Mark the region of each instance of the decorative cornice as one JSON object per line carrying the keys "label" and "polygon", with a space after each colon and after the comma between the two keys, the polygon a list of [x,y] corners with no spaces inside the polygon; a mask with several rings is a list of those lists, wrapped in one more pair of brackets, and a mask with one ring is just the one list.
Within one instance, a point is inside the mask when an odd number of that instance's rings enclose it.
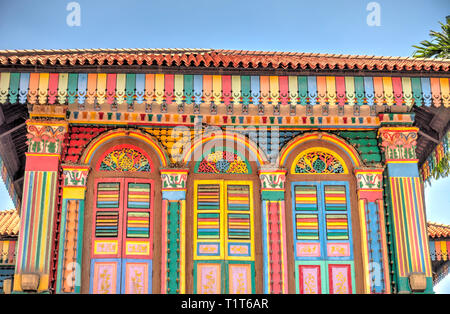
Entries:
{"label": "decorative cornice", "polygon": [[407,57],[388,57],[332,54],[285,52],[252,51],[232,50],[197,49],[81,49],[77,50],[0,50],[0,65],[39,66],[77,66],[82,65],[105,66],[109,65],[120,66],[129,66],[136,65],[143,66],[194,67],[204,67],[258,69],[314,69],[318,70],[331,69],[341,70],[346,69],[355,70],[378,71],[428,71],[432,72],[449,71],[450,63],[448,59],[418,59]]}

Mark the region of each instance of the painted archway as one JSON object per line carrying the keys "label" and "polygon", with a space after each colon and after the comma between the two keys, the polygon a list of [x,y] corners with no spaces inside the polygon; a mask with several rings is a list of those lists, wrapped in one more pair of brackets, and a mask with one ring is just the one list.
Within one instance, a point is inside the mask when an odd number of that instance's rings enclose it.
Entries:
{"label": "painted archway", "polygon": [[286,210],[287,247],[295,248],[288,251],[288,265],[289,273],[295,273],[289,279],[289,292],[294,293],[361,293],[363,289],[363,272],[358,257],[362,255],[360,229],[360,221],[356,188],[355,168],[361,167],[362,163],[356,150],[344,140],[334,135],[321,132],[315,132],[300,136],[290,141],[280,153],[279,163],[287,170],[286,181]]}
{"label": "painted archway", "polygon": [[160,272],[152,269],[159,270],[161,261],[161,246],[159,236],[161,232],[161,181],[159,169],[168,165],[167,154],[153,137],[140,130],[116,129],[102,134],[93,140],[86,148],[80,161],[91,166],[91,171],[88,178],[85,202],[83,250],[81,288],[81,293],[160,293]]}
{"label": "painted archway", "polygon": [[186,231],[187,238],[186,267],[187,293],[262,293],[263,280],[262,274],[261,207],[258,195],[260,188],[258,173],[259,166],[267,162],[267,158],[252,141],[239,134],[220,133],[207,134],[195,141],[183,157],[189,169],[187,194]]}

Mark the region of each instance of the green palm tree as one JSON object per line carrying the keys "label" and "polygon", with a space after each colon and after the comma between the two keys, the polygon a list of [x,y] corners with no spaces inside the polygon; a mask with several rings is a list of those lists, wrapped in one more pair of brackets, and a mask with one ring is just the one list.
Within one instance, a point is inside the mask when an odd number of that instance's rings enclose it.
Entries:
{"label": "green palm tree", "polygon": [[431,41],[425,40],[419,43],[421,44],[412,46],[417,49],[414,53],[412,57],[421,58],[450,58],[450,16],[446,16],[446,25],[440,22],[442,31],[438,32],[431,30],[429,34],[431,38]]}

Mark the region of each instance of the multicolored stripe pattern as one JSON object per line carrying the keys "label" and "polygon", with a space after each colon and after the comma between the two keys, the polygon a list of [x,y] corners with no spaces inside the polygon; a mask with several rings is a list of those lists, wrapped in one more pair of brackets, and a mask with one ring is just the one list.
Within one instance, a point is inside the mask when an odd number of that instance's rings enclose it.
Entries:
{"label": "multicolored stripe pattern", "polygon": [[325,185],[324,190],[325,198],[324,196],[325,202],[325,210],[328,211],[345,211],[347,210],[347,206],[346,191],[345,186],[335,185]]}
{"label": "multicolored stripe pattern", "polygon": [[250,211],[250,189],[248,185],[228,185],[227,188],[228,197],[227,200],[227,209],[230,211]]}
{"label": "multicolored stripe pattern", "polygon": [[197,218],[197,239],[220,239],[220,213],[198,213]]}
{"label": "multicolored stripe pattern", "polygon": [[230,213],[228,215],[228,239],[233,239],[250,240],[250,214]]}
{"label": "multicolored stripe pattern", "polygon": [[48,240],[52,238],[53,224],[55,215],[57,188],[57,181],[58,175],[56,171],[25,171],[23,199],[21,213],[21,223],[20,227],[17,254],[16,273],[31,271],[39,271],[43,273],[49,273],[50,269],[50,256],[52,243]]}
{"label": "multicolored stripe pattern", "polygon": [[326,236],[328,240],[348,240],[349,238],[348,222],[348,218],[347,214],[326,214]]}
{"label": "multicolored stripe pattern", "polygon": [[393,212],[392,219],[394,225],[395,235],[395,241],[397,253],[397,265],[400,277],[405,277],[412,272],[424,272],[428,278],[432,276],[431,265],[428,243],[427,227],[425,218],[424,201],[422,189],[422,184],[419,177],[391,177],[390,181],[392,212]]}
{"label": "multicolored stripe pattern", "polygon": [[135,212],[129,211],[127,214],[127,221],[126,238],[148,238],[150,235],[150,213],[146,212]]}
{"label": "multicolored stripe pattern", "polygon": [[206,184],[204,185],[198,185],[197,198],[197,210],[215,210],[220,211],[220,185],[212,184]]}
{"label": "multicolored stripe pattern", "polygon": [[127,204],[128,208],[141,209],[150,209],[150,195],[151,187],[149,183],[128,183],[128,191]]}
{"label": "multicolored stripe pattern", "polygon": [[318,200],[317,195],[317,187],[315,186],[295,185],[295,211],[315,211],[318,209],[317,204]]}
{"label": "multicolored stripe pattern", "polygon": [[99,182],[97,186],[97,208],[119,208],[120,198],[120,182]]}
{"label": "multicolored stripe pattern", "polygon": [[118,237],[119,219],[119,211],[99,211],[96,213],[95,224],[95,237]]}
{"label": "multicolored stripe pattern", "polygon": [[319,240],[319,222],[317,214],[295,214],[296,228],[296,240]]}
{"label": "multicolored stripe pattern", "polygon": [[268,104],[297,105],[323,105],[327,104],[346,105],[401,105],[450,106],[449,85],[449,78],[412,77],[330,76],[264,76],[167,74],[103,73],[17,73],[2,72],[0,76],[0,103],[58,104],[93,104],[106,105],[128,103],[181,103],[191,104],[195,103],[236,104]]}

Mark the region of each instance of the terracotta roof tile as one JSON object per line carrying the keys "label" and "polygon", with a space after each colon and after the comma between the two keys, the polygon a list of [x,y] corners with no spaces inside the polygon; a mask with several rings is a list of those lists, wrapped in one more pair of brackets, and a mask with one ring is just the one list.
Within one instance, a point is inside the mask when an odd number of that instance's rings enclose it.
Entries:
{"label": "terracotta roof tile", "polygon": [[0,211],[0,236],[17,236],[19,232],[20,222],[20,218],[18,214],[17,210],[13,209],[9,210]]}
{"label": "terracotta roof tile", "polygon": [[42,66],[49,65],[69,66],[82,65],[129,65],[133,64],[142,65],[157,65],[193,67],[265,68],[320,69],[343,69],[371,71],[375,70],[422,71],[442,71],[446,72],[450,70],[450,59],[426,59],[422,58],[351,55],[290,52],[227,50],[201,49],[70,49],[68,50],[0,50],[0,65],[38,65]]}
{"label": "terracotta roof tile", "polygon": [[450,226],[448,225],[440,224],[432,222],[428,222],[427,225],[427,229],[429,237],[434,238],[443,238],[450,237]]}

